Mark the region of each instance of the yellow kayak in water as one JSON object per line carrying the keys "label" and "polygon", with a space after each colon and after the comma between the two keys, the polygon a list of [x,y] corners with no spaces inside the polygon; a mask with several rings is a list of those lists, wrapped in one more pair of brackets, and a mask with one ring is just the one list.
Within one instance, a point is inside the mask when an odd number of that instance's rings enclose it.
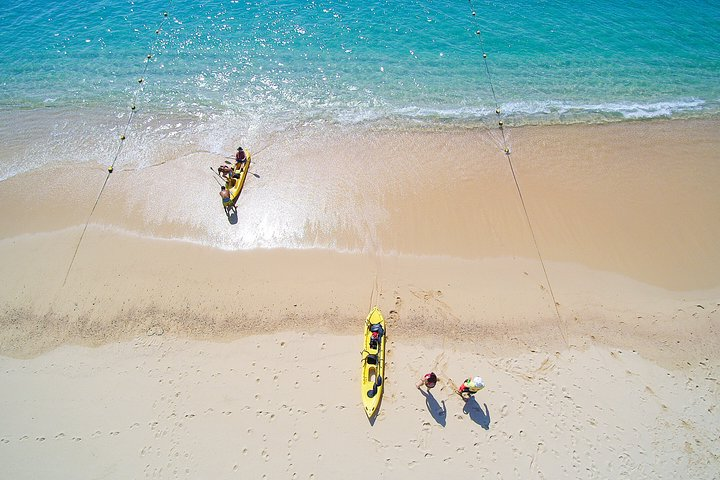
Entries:
{"label": "yellow kayak in water", "polygon": [[385,321],[379,309],[375,306],[369,314],[365,323],[364,343],[361,362],[362,367],[361,388],[363,405],[369,419],[376,415],[382,398],[384,381],[385,349],[386,338],[385,329]]}
{"label": "yellow kayak in water", "polygon": [[232,204],[234,207],[241,192],[248,173],[251,160],[251,154],[246,151],[246,160],[241,168],[234,169],[232,177],[226,181],[226,187],[229,191]]}

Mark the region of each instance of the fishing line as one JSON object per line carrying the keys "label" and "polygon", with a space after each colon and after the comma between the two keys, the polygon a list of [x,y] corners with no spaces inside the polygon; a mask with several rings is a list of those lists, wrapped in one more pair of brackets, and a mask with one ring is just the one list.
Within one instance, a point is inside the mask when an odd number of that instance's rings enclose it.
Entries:
{"label": "fishing line", "polygon": [[[561,326],[562,318],[559,312],[558,305],[547,271],[528,211],[511,157],[511,153],[509,149],[504,127],[504,122],[499,119],[498,124],[502,137],[502,146],[510,168],[516,188],[531,235],[546,281],[548,288],[558,320],[558,328],[565,343],[568,344],[567,338]],[[487,58],[488,58],[481,30],[480,30],[475,8],[472,0],[468,0],[475,25],[475,32],[480,44],[485,72],[491,91],[495,107],[495,113],[499,118],[501,113]]]}
{"label": "fishing line", "polygon": [[[143,89],[145,78],[149,65],[150,61],[154,56],[150,52],[145,59],[143,71],[138,81],[138,86],[134,92],[129,115],[123,131],[119,138],[119,143],[111,162],[102,186],[98,194],[90,213],[87,218],[82,232],[75,249],[72,258],[65,275],[62,285],[64,287],[76,257],[92,216],[97,206],[112,173],[116,162],[121,152],[129,131],[130,126],[136,111],[136,103],[138,95]],[[150,49],[152,53],[156,45],[160,34],[164,25],[168,19],[168,12],[163,12],[163,19],[155,30],[156,37]]]}

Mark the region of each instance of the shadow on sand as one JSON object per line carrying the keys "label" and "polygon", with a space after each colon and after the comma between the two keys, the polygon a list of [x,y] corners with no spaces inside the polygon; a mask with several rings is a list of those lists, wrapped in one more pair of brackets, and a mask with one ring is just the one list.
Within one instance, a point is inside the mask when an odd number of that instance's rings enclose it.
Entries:
{"label": "shadow on sand", "polygon": [[470,397],[465,403],[463,408],[463,412],[468,415],[473,421],[484,429],[489,431],[490,421],[490,416],[488,406],[484,403],[484,409],[478,404],[474,397]]}
{"label": "shadow on sand", "polygon": [[430,391],[423,391],[421,388],[420,392],[424,396],[426,401],[426,405],[433,418],[437,423],[443,427],[447,426],[446,425],[446,421],[447,411],[445,405],[445,400],[442,401],[442,406],[440,405]]}
{"label": "shadow on sand", "polygon": [[229,214],[227,214],[228,222],[232,225],[236,225],[238,222],[238,217],[237,208],[233,206],[233,208],[231,209]]}

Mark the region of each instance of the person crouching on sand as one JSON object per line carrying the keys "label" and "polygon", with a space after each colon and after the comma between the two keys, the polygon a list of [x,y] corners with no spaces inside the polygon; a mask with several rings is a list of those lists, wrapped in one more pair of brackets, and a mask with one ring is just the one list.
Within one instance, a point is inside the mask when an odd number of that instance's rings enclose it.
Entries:
{"label": "person crouching on sand", "polygon": [[232,175],[233,171],[233,170],[230,166],[224,165],[222,165],[218,167],[218,174],[227,179],[228,177]]}
{"label": "person crouching on sand", "polygon": [[416,386],[419,390],[424,385],[428,390],[436,386],[437,381],[437,377],[434,372],[430,372],[422,377]]}
{"label": "person crouching on sand", "polygon": [[457,390],[458,394],[466,401],[472,396],[476,393],[481,390],[485,387],[484,383],[481,377],[477,376],[475,377],[466,379]]}

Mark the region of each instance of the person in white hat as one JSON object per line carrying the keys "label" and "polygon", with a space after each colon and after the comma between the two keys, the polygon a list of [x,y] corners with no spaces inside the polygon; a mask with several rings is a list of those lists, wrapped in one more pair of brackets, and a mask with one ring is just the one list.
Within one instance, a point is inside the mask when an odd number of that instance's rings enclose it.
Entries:
{"label": "person in white hat", "polygon": [[476,376],[473,378],[468,378],[462,383],[458,389],[458,394],[465,400],[467,400],[473,395],[484,388],[485,385],[481,377]]}

